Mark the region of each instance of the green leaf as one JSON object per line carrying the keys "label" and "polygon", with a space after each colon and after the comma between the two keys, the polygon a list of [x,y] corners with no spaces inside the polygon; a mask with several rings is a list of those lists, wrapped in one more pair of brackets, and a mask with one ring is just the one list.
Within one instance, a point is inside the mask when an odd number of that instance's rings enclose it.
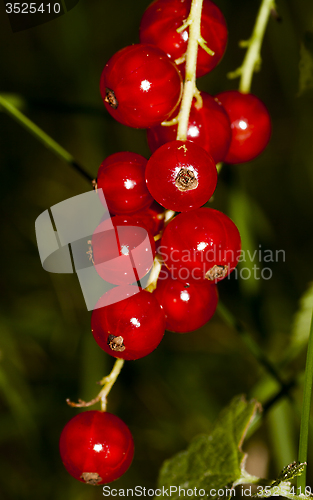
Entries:
{"label": "green leaf", "polygon": [[307,31],[304,36],[304,40],[301,44],[300,50],[299,77],[299,90],[298,94],[299,96],[308,90],[313,90],[313,32]]}
{"label": "green leaf", "polygon": [[[255,400],[248,402],[241,396],[237,396],[231,402],[221,413],[210,435],[202,435],[193,439],[188,449],[165,461],[161,469],[158,483],[165,497],[164,489],[171,493],[171,499],[175,500],[184,494],[179,495],[180,489],[193,490],[192,494],[187,493],[189,498],[196,496],[200,498],[209,494],[211,500],[218,499],[218,489],[223,489],[223,496],[225,500],[230,497],[231,493],[230,489],[235,481],[242,476],[246,455],[242,452],[241,447],[248,428],[259,406]],[[199,490],[205,490],[202,496]]]}

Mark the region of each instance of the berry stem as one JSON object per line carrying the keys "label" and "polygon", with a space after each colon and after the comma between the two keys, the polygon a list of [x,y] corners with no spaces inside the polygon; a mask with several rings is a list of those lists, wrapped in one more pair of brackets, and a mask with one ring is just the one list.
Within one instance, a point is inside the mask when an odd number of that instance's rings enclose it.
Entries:
{"label": "berry stem", "polygon": [[275,10],[275,4],[274,0],[262,0],[251,36],[249,40],[240,42],[240,46],[247,48],[247,50],[242,65],[236,70],[228,74],[228,78],[235,78],[240,76],[239,90],[244,93],[250,92],[253,73],[259,69],[261,64],[261,47],[271,11]]}
{"label": "berry stem", "polygon": [[156,255],[152,269],[150,273],[149,279],[147,284],[145,290],[151,293],[156,289],[157,283],[158,278],[161,270],[162,264],[162,262],[158,255]]}
{"label": "berry stem", "polygon": [[[156,255],[150,274],[148,282],[146,286],[145,290],[152,293],[156,288],[157,284],[157,281],[161,270],[162,264],[162,259],[157,255]],[[164,211],[164,226],[166,227],[167,224],[176,216],[176,212],[168,209]],[[160,233],[155,237],[154,236],[155,241],[157,241],[162,237],[163,231]]]}
{"label": "berry stem", "polygon": [[122,368],[124,363],[124,359],[116,359],[112,370],[109,375],[104,377],[98,384],[103,385],[103,387],[96,397],[91,400],[87,402],[84,401],[79,398],[78,403],[71,402],[68,398],[66,401],[69,406],[74,407],[88,407],[93,405],[100,401],[101,405],[101,411],[105,412],[107,404],[107,397],[112,387],[117,379]]}
{"label": "berry stem", "polygon": [[78,164],[72,155],[61,146],[32,121],[28,118],[13,105],[7,99],[0,95],[0,110],[4,111],[34,136],[49,149],[54,152],[57,156],[71,166],[82,175],[90,182],[93,182],[93,177],[82,167]]}
{"label": "berry stem", "polygon": [[118,377],[122,368],[124,364],[124,359],[116,359],[112,370],[110,374],[102,379],[99,384],[103,385],[103,387],[98,396],[101,402],[101,411],[106,411],[107,400],[107,396]]}
{"label": "berry stem", "polygon": [[189,25],[189,36],[186,57],[186,66],[185,71],[186,73],[182,101],[179,113],[177,135],[177,140],[185,141],[187,138],[187,131],[190,112],[192,102],[196,89],[196,71],[198,48],[199,43],[202,39],[200,30],[201,20],[201,16],[203,0],[192,0],[191,9],[187,20],[179,30],[182,30]]}
{"label": "berry stem", "polygon": [[176,212],[172,210],[168,209],[166,211],[165,209],[164,222],[166,226],[176,215]]}
{"label": "berry stem", "polygon": [[[309,338],[305,371],[302,409],[300,429],[299,450],[298,459],[301,463],[307,461],[308,441],[309,435],[309,427],[311,402],[313,375],[313,314],[312,317]],[[304,469],[302,475],[297,478],[297,487],[301,493],[304,493],[306,485],[306,469]]]}

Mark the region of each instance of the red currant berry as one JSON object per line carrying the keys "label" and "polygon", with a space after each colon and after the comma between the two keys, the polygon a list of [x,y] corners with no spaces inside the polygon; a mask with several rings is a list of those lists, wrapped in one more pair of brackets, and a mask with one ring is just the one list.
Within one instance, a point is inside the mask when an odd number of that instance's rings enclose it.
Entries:
{"label": "red currant berry", "polygon": [[115,480],[125,473],[129,467],[132,461],[134,453],[134,445],[132,436],[130,431],[126,424],[119,418],[111,413],[92,410],[81,413],[72,418],[66,425],[61,434],[59,445],[61,458],[66,469],[77,480],[93,485],[105,484]]}
{"label": "red currant berry", "polygon": [[[228,151],[231,139],[231,130],[229,117],[222,105],[217,99],[204,92],[200,92],[203,102],[202,108],[198,108],[196,99],[193,99],[189,119],[187,133],[187,139],[194,142],[205,149],[213,158],[216,163],[223,161]],[[148,144],[152,152],[165,143],[176,139],[177,131],[177,125],[169,126],[159,125],[147,130]],[[170,120],[175,117],[172,116],[168,119]]]}
{"label": "red currant berry", "polygon": [[165,324],[166,329],[174,332],[183,333],[194,331],[208,322],[212,317],[216,309],[218,301],[217,286],[208,282],[192,283],[183,282],[174,279],[162,269],[157,283],[157,287],[153,293],[164,310],[166,323]]}
{"label": "red currant berry", "polygon": [[[188,28],[177,34],[177,29],[182,26],[188,17],[191,6],[191,0],[156,0],[145,11],[140,24],[140,39],[142,43],[154,44],[159,47],[174,61],[183,57],[187,50],[189,32]],[[203,5],[201,19],[201,35],[206,42],[208,47],[215,52],[213,56],[209,55],[206,51],[199,46],[197,62],[197,69],[196,76],[199,77],[211,71],[220,61],[225,51],[227,42],[227,28],[225,19],[219,8],[215,4],[209,0],[204,0]],[[178,67],[184,75],[184,63],[180,63]]]}
{"label": "red currant berry", "polygon": [[207,279],[212,282],[218,282],[227,276],[236,266],[240,257],[241,243],[239,232],[232,220],[221,212],[210,208],[202,207],[203,208],[180,214],[168,224],[163,235],[159,252],[172,276],[186,282],[199,282]]}
{"label": "red currant berry", "polygon": [[116,216],[106,220],[99,225],[94,232],[92,238],[92,246],[93,260],[97,273],[106,281],[113,284],[120,285],[133,283],[144,277],[152,267],[155,254],[155,245],[153,237],[148,231],[140,219],[134,216]]}
{"label": "red currant berry", "polygon": [[167,119],[179,104],[182,91],[182,81],[180,73],[174,63],[170,61],[164,52],[156,46],[143,44],[134,44],[119,51],[108,61],[103,70],[100,81],[100,91],[106,108],[115,119],[125,125],[137,128],[146,128],[154,126]]}
{"label": "red currant berry", "polygon": [[168,209],[180,212],[197,208],[206,203],[212,195],[216,187],[217,181],[217,172],[215,164],[211,156],[201,147],[190,141],[173,141],[165,144],[155,151],[148,161],[146,169],[146,181],[148,189],[157,202]]}
{"label": "red currant berry", "polygon": [[258,156],[265,148],[269,141],[271,133],[271,123],[270,116],[266,107],[257,97],[251,94],[245,94],[238,91],[228,91],[220,93],[216,96],[222,103],[230,118],[232,133],[231,143],[227,154],[225,158],[225,162],[232,164],[247,162]]}
{"label": "red currant berry", "polygon": [[[130,286],[126,287],[118,287],[111,290],[101,297],[92,313],[91,324],[92,333],[97,343],[102,349],[113,357],[120,358],[127,360],[135,360],[143,357],[151,353],[159,344],[162,340],[165,328],[165,321],[164,314],[156,298],[149,292],[142,290],[138,293],[138,288]],[[123,300],[119,300],[122,296],[125,297],[127,293],[129,296]]]}
{"label": "red currant berry", "polygon": [[149,208],[133,214],[133,217],[136,217],[137,220],[141,222],[144,227],[154,236],[160,233],[164,226],[164,208],[154,201]]}
{"label": "red currant berry", "polygon": [[113,214],[131,214],[152,205],[153,199],[146,186],[145,179],[145,169],[147,161],[144,157],[138,154],[129,152],[120,152],[108,156],[101,164],[98,172],[97,181],[97,185],[98,189],[102,189],[109,211]]}

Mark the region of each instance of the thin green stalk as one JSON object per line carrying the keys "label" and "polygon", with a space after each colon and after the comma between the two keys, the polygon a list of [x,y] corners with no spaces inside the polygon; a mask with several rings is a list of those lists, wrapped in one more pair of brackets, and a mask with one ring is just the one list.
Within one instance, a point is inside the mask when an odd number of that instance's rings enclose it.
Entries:
{"label": "thin green stalk", "polygon": [[0,94],[0,108],[16,121],[34,136],[57,156],[64,161],[69,164],[89,181],[92,182],[93,178],[85,169],[78,164],[72,155],[61,146],[32,121],[28,118],[6,99]]}
{"label": "thin green stalk", "polygon": [[240,46],[247,48],[247,50],[242,65],[238,69],[228,74],[229,78],[235,78],[240,76],[239,91],[246,93],[250,92],[253,73],[259,69],[261,64],[261,47],[269,17],[272,10],[275,10],[275,4],[274,0],[262,0],[260,8],[258,12],[252,34],[249,40],[240,42]]}
{"label": "thin green stalk", "polygon": [[117,379],[124,364],[124,359],[120,359],[118,358],[115,362],[113,368],[111,372],[108,376],[104,377],[100,383],[104,386],[102,390],[101,390],[99,394],[99,398],[101,403],[101,411],[106,411],[107,401],[107,397],[110,391]]}
{"label": "thin green stalk", "polygon": [[74,403],[68,399],[66,401],[69,406],[74,407],[88,407],[93,405],[100,401],[101,405],[101,411],[106,411],[107,401],[107,397],[110,391],[117,379],[119,375],[124,364],[124,359],[117,358],[115,362],[112,370],[108,376],[106,376],[99,382],[103,387],[96,397],[91,400],[87,402],[80,399],[79,398],[78,403]]}
{"label": "thin green stalk", "polygon": [[[299,450],[298,460],[301,463],[307,462],[308,441],[309,435],[309,427],[311,404],[311,400],[313,377],[313,314],[312,316],[307,354],[304,383],[303,397],[301,421],[300,429]],[[306,471],[305,469],[301,476],[297,477],[297,487],[300,493],[304,493],[306,485]]]}
{"label": "thin green stalk", "polygon": [[[249,93],[251,89],[253,74],[260,69],[261,63],[261,48],[263,41],[267,24],[272,11],[275,11],[275,0],[262,0],[250,39],[239,43],[240,46],[247,49],[242,65],[233,72],[228,73],[228,78],[232,79],[240,77],[239,87],[238,88],[240,92]],[[221,162],[217,168],[219,174],[224,165]]]}

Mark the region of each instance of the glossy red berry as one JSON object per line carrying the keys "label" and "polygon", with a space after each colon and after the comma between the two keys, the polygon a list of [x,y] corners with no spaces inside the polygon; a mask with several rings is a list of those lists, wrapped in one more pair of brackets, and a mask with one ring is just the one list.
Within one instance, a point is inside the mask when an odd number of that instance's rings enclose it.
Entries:
{"label": "glossy red berry", "polygon": [[167,119],[178,106],[182,91],[182,78],[176,66],[166,55],[162,50],[155,46],[144,44],[134,44],[119,51],[108,61],[103,70],[100,81],[100,91],[106,108],[115,119],[125,125],[137,128],[146,128],[154,126]]}
{"label": "glossy red berry", "polygon": [[225,162],[233,164],[246,162],[252,160],[260,154],[265,148],[269,141],[271,133],[271,122],[269,112],[263,103],[255,96],[251,94],[245,94],[238,91],[227,91],[221,93],[216,96],[222,103],[230,118],[232,133],[231,143],[227,154],[225,158]]}
{"label": "glossy red berry", "polygon": [[236,266],[240,257],[241,243],[239,232],[232,220],[223,213],[211,208],[202,207],[196,210],[180,214],[168,224],[163,235],[159,252],[166,266],[174,277],[190,283],[208,280],[212,282],[217,282],[225,278]]}
{"label": "glossy red berry", "polygon": [[133,283],[144,277],[152,267],[155,254],[155,244],[152,236],[139,218],[130,215],[126,216],[120,216],[118,215],[99,224],[92,236],[92,246],[93,260],[97,273],[105,280],[110,283],[118,285],[129,284]]}
{"label": "glossy red berry", "polygon": [[[156,298],[150,293],[144,290],[138,291],[137,287],[127,286],[129,287],[118,287],[111,290],[101,297],[92,313],[91,324],[92,333],[97,343],[102,349],[113,357],[120,358],[127,360],[135,360],[143,357],[151,353],[158,345],[161,341],[163,337],[165,326],[165,321],[164,314]],[[129,296],[123,300],[118,300],[127,295]]]}
{"label": "glossy red berry", "polygon": [[119,152],[109,156],[104,160],[100,166],[97,177],[97,185],[98,189],[102,189],[109,211],[113,214],[131,214],[146,208],[152,204],[153,200],[146,186],[145,179],[145,171],[147,160],[142,156],[138,154],[129,152]]}
{"label": "glossy red berry", "polygon": [[98,485],[108,483],[115,480],[125,473],[129,467],[132,461],[134,453],[134,442],[130,431],[126,424],[119,418],[111,413],[92,410],[81,413],[72,418],[66,425],[61,434],[59,445],[61,458],[66,469],[74,478],[82,482],[93,485]]}
{"label": "glossy red berry", "polygon": [[164,208],[155,201],[154,201],[150,207],[135,213],[133,215],[137,220],[141,222],[144,227],[154,236],[160,233],[164,226]]}
{"label": "glossy red berry", "polygon": [[162,268],[157,284],[157,287],[153,293],[159,302],[164,311],[166,323],[165,324],[166,329],[174,332],[183,333],[194,331],[208,322],[212,317],[216,309],[218,301],[217,286],[208,282],[189,283],[174,279]]}
{"label": "glossy red berry", "polygon": [[[228,151],[231,139],[231,130],[229,117],[222,105],[217,99],[204,92],[200,92],[203,103],[202,108],[198,108],[196,99],[193,99],[189,119],[187,133],[187,139],[194,142],[206,150],[212,156],[215,163],[223,161]],[[159,125],[147,130],[148,144],[152,152],[165,143],[176,139],[177,131],[177,125],[169,126]],[[175,117],[172,116],[168,119],[170,120]]]}
{"label": "glossy red berry", "polygon": [[217,181],[217,173],[216,166],[211,156],[201,147],[190,141],[173,141],[165,144],[155,151],[148,161],[146,169],[146,181],[148,189],[156,201],[166,208],[180,212],[197,208],[206,203],[212,195],[216,187]]}
{"label": "glossy red berry", "polygon": [[[142,43],[154,44],[159,47],[174,61],[184,56],[186,52],[187,48],[189,33],[189,28],[187,28],[180,33],[177,33],[177,29],[184,24],[188,17],[191,5],[191,0],[155,0],[145,11],[140,24],[140,39]],[[197,69],[196,76],[199,77],[211,71],[220,61],[225,51],[227,42],[227,28],[225,19],[219,8],[215,4],[209,0],[204,0],[203,5],[201,19],[201,35],[206,42],[208,47],[215,52],[212,56],[199,46],[197,62]],[[182,63],[178,66],[184,75],[184,67],[185,63]]]}

